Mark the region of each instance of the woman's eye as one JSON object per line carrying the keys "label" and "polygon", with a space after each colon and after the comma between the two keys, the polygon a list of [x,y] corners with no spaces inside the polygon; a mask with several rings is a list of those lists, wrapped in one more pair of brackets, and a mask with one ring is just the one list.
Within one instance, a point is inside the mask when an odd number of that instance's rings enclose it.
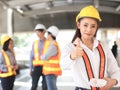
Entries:
{"label": "woman's eye", "polygon": [[87,27],[87,25],[83,25],[86,27]]}
{"label": "woman's eye", "polygon": [[95,28],[97,26],[92,26],[92,28]]}

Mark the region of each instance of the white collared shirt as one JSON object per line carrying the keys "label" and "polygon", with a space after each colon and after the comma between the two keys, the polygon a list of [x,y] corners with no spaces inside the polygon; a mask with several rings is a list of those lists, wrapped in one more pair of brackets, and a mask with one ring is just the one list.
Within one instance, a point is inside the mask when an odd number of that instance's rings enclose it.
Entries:
{"label": "white collared shirt", "polygon": [[[86,70],[84,62],[82,57],[75,60],[71,60],[70,55],[70,54],[73,50],[75,47],[73,43],[70,43],[66,45],[62,51],[61,56],[60,65],[62,69],[66,69],[71,68],[73,77],[75,84],[75,86],[84,88],[91,89],[90,86]],[[118,82],[119,83],[115,86],[120,86],[120,69],[115,58],[114,57],[109,47],[105,44],[100,42],[105,54],[106,61],[105,68],[105,75],[103,76],[107,77],[110,76],[112,78],[117,80]],[[94,39],[93,49],[91,50],[87,47],[81,42],[80,43],[81,47],[84,49],[88,56],[90,60],[94,76],[96,77],[94,78],[98,78],[99,76],[99,66],[100,62],[99,64],[100,58],[99,53],[97,47],[99,42],[97,41],[99,40]]]}

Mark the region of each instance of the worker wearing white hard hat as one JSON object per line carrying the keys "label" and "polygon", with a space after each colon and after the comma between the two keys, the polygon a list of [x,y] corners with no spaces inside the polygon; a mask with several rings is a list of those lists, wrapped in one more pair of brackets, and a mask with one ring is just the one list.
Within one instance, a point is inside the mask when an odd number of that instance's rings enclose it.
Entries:
{"label": "worker wearing white hard hat", "polygon": [[35,40],[33,43],[30,55],[30,74],[32,78],[32,85],[31,90],[37,90],[37,88],[40,77],[42,77],[42,90],[47,90],[47,87],[44,75],[43,76],[42,71],[44,64],[44,63],[41,59],[40,57],[43,53],[44,55],[44,49],[45,51],[47,41],[45,37],[44,36],[46,29],[45,25],[41,24],[37,24],[34,29],[34,32],[35,30],[37,37],[38,35],[38,40]]}
{"label": "worker wearing white hard hat", "polygon": [[47,48],[45,54],[44,53],[41,57],[42,60],[46,60],[45,61],[43,68],[43,73],[45,76],[46,81],[48,90],[57,90],[57,85],[56,87],[57,80],[57,76],[61,75],[62,73],[59,63],[60,57],[60,50],[58,42],[56,40],[57,34],[58,36],[59,29],[55,26],[50,26],[47,30],[47,38],[49,42],[48,50]]}
{"label": "worker wearing white hard hat", "polygon": [[7,35],[2,35],[1,40],[2,49],[0,53],[0,78],[1,82],[2,90],[13,90],[14,86],[14,83],[17,71],[16,73],[16,71],[18,68],[18,66],[16,62],[15,56],[14,49],[13,50],[14,46],[13,41],[11,37]]}
{"label": "worker wearing white hard hat", "polygon": [[55,26],[52,26],[48,28],[47,31],[47,32],[52,34],[52,36],[57,37],[58,33],[59,33],[59,29]]}
{"label": "worker wearing white hard hat", "polygon": [[34,29],[37,30],[46,30],[46,27],[42,24],[37,24]]}

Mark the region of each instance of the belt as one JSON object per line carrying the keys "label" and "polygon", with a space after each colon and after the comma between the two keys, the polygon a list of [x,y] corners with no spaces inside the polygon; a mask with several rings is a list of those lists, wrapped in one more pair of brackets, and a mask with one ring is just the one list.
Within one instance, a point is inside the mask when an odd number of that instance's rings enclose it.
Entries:
{"label": "belt", "polygon": [[75,90],[90,90],[90,89],[78,87],[76,87]]}

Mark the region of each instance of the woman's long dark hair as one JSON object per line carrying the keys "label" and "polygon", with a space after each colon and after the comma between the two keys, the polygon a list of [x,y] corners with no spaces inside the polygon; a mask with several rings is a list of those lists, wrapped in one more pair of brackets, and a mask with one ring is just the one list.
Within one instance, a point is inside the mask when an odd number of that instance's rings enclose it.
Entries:
{"label": "woman's long dark hair", "polygon": [[81,34],[79,29],[77,28],[73,38],[72,40],[72,44],[74,42],[77,37],[81,38]]}
{"label": "woman's long dark hair", "polygon": [[[81,34],[80,29],[76,28],[76,30],[74,36],[72,40],[72,44],[76,39],[77,37],[81,39]],[[97,29],[98,29],[100,23],[99,20],[98,20],[94,18],[92,19],[95,19],[98,25]],[[79,22],[84,18],[81,18],[77,21]],[[95,34],[94,37],[96,37],[97,30]],[[90,18],[91,18],[91,17],[90,16]],[[76,25],[76,27],[77,27],[77,26]]]}
{"label": "woman's long dark hair", "polygon": [[8,51],[10,49],[8,47],[11,39],[9,39],[4,43],[3,48],[4,51]]}

